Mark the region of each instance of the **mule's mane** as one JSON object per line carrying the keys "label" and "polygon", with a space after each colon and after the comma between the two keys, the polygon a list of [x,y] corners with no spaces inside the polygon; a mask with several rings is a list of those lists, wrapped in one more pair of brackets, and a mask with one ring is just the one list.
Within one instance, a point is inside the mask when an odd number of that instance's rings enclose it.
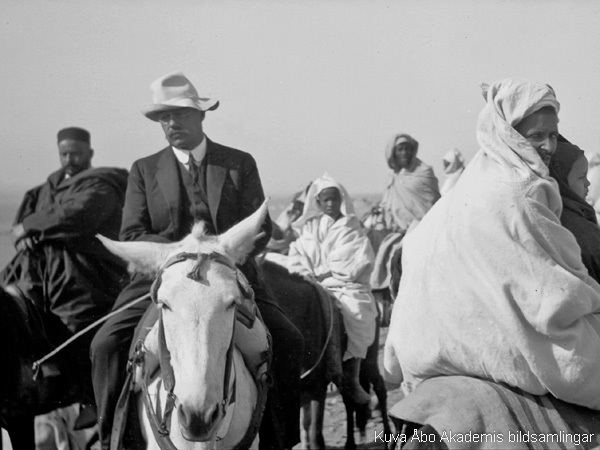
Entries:
{"label": "mule's mane", "polygon": [[197,221],[193,226],[191,231],[191,235],[196,239],[201,240],[205,239],[207,237],[206,230],[206,225],[205,221]]}

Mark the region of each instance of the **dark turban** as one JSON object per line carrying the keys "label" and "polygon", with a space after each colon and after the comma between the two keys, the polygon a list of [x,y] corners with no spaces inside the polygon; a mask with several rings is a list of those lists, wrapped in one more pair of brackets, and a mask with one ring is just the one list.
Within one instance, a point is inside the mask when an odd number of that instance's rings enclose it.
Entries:
{"label": "dark turban", "polygon": [[69,139],[83,142],[90,143],[90,133],[86,130],[82,128],[76,127],[69,127],[60,130],[57,135],[57,142],[61,142],[62,140]]}

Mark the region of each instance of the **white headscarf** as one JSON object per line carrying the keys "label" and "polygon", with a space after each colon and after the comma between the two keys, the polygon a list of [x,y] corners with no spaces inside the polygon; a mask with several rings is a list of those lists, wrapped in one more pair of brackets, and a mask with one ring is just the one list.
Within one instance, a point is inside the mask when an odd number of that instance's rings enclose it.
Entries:
{"label": "white headscarf", "polygon": [[507,169],[527,173],[533,171],[538,175],[545,178],[549,178],[548,169],[537,152],[526,139],[517,132],[514,127],[526,117],[547,106],[552,107],[558,113],[560,109],[560,105],[555,96],[554,90],[548,85],[508,79],[488,85],[482,85],[483,93],[486,100],[486,105],[479,114],[477,128],[477,139],[483,153],[496,160]]}
{"label": "white headscarf", "polygon": [[460,151],[456,149],[451,150],[444,155],[443,160],[444,161],[448,162],[448,166],[444,167],[444,173],[447,175],[454,173],[464,168],[464,160],[462,155]]}
{"label": "white headscarf", "polygon": [[443,158],[443,160],[449,163],[444,169],[444,173],[446,174],[446,178],[440,190],[440,195],[445,195],[455,185],[465,168],[465,163],[461,153],[458,149],[453,149],[447,153]]}
{"label": "white headscarf", "polygon": [[409,135],[405,133],[395,133],[390,139],[387,143],[385,149],[385,157],[388,165],[392,170],[396,171],[395,157],[394,152],[395,148],[402,143],[408,143],[410,146],[413,153],[413,159],[415,159],[417,154],[419,145],[418,141]]}
{"label": "white headscarf", "polygon": [[345,216],[354,215],[354,209],[352,201],[346,189],[326,172],[322,176],[316,179],[311,185],[306,195],[306,199],[302,215],[291,225],[299,233],[305,223],[312,218],[323,214],[317,202],[317,196],[324,190],[328,188],[337,188],[341,196],[341,213]]}

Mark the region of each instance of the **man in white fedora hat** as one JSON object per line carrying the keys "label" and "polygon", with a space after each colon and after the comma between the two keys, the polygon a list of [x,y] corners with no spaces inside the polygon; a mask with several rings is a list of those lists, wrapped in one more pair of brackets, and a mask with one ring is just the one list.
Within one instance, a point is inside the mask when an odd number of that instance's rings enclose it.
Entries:
{"label": "man in white fedora hat", "polygon": [[[181,73],[171,73],[150,84],[154,102],[142,111],[146,117],[161,124],[169,145],[159,152],[134,162],[130,171],[120,236],[123,241],[171,242],[180,240],[189,233],[194,222],[203,220],[209,234],[221,234],[256,210],[265,199],[255,161],[250,154],[215,143],[205,136],[202,126],[206,111],[215,110],[219,104],[217,100],[200,97],[191,82]],[[277,306],[272,303],[264,288],[259,282],[254,259],[250,258],[241,268],[251,284],[263,319],[270,331],[273,339],[273,369],[275,380],[275,388],[267,403],[267,417],[262,423],[260,433],[261,449],[292,448],[299,440],[299,391],[300,359],[297,355],[302,354],[304,344],[302,335]],[[109,319],[98,331],[93,341],[91,350],[94,388],[98,410],[98,418],[102,448],[109,448],[115,406],[125,378],[128,353],[135,328],[151,302],[147,300]],[[115,301],[115,309],[148,292],[153,279],[136,275]],[[264,236],[257,241],[253,255],[263,250],[271,235],[271,221],[268,217],[262,228]],[[277,389],[278,380],[285,382],[285,388]],[[284,433],[275,433],[276,429],[282,429]],[[273,426],[274,419],[281,422]]]}

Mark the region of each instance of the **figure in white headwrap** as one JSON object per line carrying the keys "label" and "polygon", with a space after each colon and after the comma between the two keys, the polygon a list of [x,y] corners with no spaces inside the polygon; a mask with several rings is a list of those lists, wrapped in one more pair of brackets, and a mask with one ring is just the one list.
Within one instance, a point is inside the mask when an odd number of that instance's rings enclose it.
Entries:
{"label": "figure in white headwrap", "polygon": [[440,197],[438,182],[431,167],[421,161],[417,156],[419,142],[407,134],[395,134],[387,145],[385,152],[386,161],[393,172],[380,204],[385,220],[388,229],[403,233],[407,230],[413,221],[419,221]]}
{"label": "figure in white headwrap", "polygon": [[477,137],[480,148],[455,187],[438,201],[413,232],[406,235],[403,244],[402,265],[403,271],[385,346],[384,364],[388,381],[404,382],[406,388],[411,389],[428,378],[446,375],[464,375],[506,384],[535,395],[551,394],[562,401],[600,410],[600,286],[589,274],[582,260],[581,251],[573,234],[562,226],[559,219],[563,206],[557,182],[549,175],[548,165],[557,146],[559,101],[549,85],[507,79],[484,87],[486,103],[478,118]]}
{"label": "figure in white headwrap", "polygon": [[440,192],[442,196],[449,192],[451,188],[455,185],[465,168],[465,163],[461,153],[458,149],[453,149],[446,154],[443,158],[444,171],[446,178],[441,188]]}
{"label": "figure in white headwrap", "polygon": [[348,339],[347,348],[343,358],[345,386],[356,403],[369,403],[370,397],[360,386],[358,378],[361,359],[365,358],[367,350],[374,340],[377,310],[374,299],[370,292],[369,281],[374,256],[372,248],[358,219],[354,214],[353,204],[344,187],[326,174],[312,184],[307,194],[302,216],[292,225],[299,232],[299,238],[290,244],[288,263],[289,270],[315,279],[331,292],[338,301]]}
{"label": "figure in white headwrap", "polygon": [[379,236],[376,256],[370,282],[372,290],[384,290],[390,288],[391,259],[396,251],[400,248],[402,238],[409,228],[415,226],[425,215],[440,197],[437,179],[432,168],[417,157],[419,142],[409,135],[400,133],[392,136],[385,149],[385,156],[388,166],[393,170],[379,206],[373,210],[374,220],[383,224],[388,233],[382,240]]}

